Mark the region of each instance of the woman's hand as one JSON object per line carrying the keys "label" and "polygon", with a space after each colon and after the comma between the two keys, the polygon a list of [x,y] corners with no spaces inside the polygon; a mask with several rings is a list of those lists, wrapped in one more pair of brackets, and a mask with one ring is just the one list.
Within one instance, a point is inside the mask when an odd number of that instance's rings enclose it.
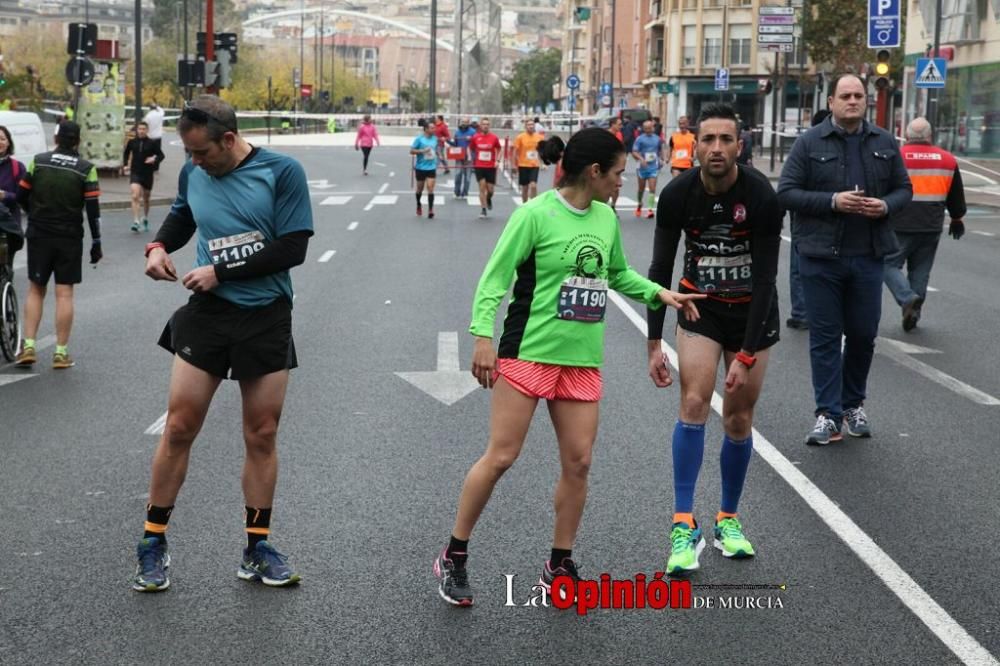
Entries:
{"label": "woman's hand", "polygon": [[496,380],[496,354],[493,348],[491,338],[481,337],[477,335],[473,355],[471,372],[483,388],[492,388]]}

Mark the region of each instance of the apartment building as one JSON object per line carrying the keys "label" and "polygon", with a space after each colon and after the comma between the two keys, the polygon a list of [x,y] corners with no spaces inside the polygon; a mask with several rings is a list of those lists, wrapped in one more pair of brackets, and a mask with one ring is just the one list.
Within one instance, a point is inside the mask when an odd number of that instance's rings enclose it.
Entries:
{"label": "apartment building", "polygon": [[[783,129],[808,123],[815,104],[815,71],[805,55],[797,32],[792,38],[791,51],[777,55],[765,49],[757,40],[761,4],[785,5],[785,3],[762,3],[758,0],[649,0],[649,21],[646,25],[645,45],[648,56],[648,76],[643,82],[648,91],[650,109],[672,128],[680,115],[696,116],[705,103],[721,100],[732,104],[743,119],[752,124],[769,124],[772,117],[772,103],[778,103],[778,123]],[[729,90],[721,93],[715,90],[715,70],[725,67],[729,69]],[[764,94],[765,87],[776,69],[782,84],[777,94]],[[801,0],[792,3],[798,20],[802,5]]]}
{"label": "apartment building", "polygon": [[[944,147],[960,154],[981,157],[1000,157],[1000,0],[942,0],[941,29],[941,56],[947,58],[945,86],[938,98],[936,140]],[[937,0],[909,0],[905,46],[906,52],[904,80],[903,124],[916,115],[926,115],[934,121],[933,103],[926,91],[918,91],[914,86],[916,59],[929,54],[934,38],[934,28]]]}

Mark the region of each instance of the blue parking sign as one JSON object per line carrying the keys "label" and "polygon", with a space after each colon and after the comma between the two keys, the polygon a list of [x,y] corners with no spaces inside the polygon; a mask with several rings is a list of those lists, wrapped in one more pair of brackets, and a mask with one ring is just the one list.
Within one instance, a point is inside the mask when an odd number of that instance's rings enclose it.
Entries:
{"label": "blue parking sign", "polygon": [[868,48],[898,48],[900,44],[900,0],[868,0]]}

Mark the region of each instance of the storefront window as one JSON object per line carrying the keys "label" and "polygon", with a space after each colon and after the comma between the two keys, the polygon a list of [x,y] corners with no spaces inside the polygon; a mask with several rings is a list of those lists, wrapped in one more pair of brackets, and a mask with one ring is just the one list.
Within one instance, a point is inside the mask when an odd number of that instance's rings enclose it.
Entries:
{"label": "storefront window", "polygon": [[[940,93],[935,141],[937,145],[961,155],[985,157],[1000,157],[1000,62],[976,66],[948,69],[946,87]],[[908,99],[908,118],[928,114],[933,122],[933,111],[928,112],[927,94],[922,91]],[[913,76],[910,72],[908,83],[911,91]]]}

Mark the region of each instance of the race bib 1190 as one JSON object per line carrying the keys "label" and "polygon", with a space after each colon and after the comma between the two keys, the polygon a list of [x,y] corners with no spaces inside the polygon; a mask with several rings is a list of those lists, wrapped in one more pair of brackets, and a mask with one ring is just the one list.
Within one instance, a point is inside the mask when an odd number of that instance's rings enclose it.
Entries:
{"label": "race bib 1190", "polygon": [[560,285],[558,311],[558,318],[586,323],[595,323],[603,321],[606,309],[608,284],[606,280],[582,277],[570,277]]}

